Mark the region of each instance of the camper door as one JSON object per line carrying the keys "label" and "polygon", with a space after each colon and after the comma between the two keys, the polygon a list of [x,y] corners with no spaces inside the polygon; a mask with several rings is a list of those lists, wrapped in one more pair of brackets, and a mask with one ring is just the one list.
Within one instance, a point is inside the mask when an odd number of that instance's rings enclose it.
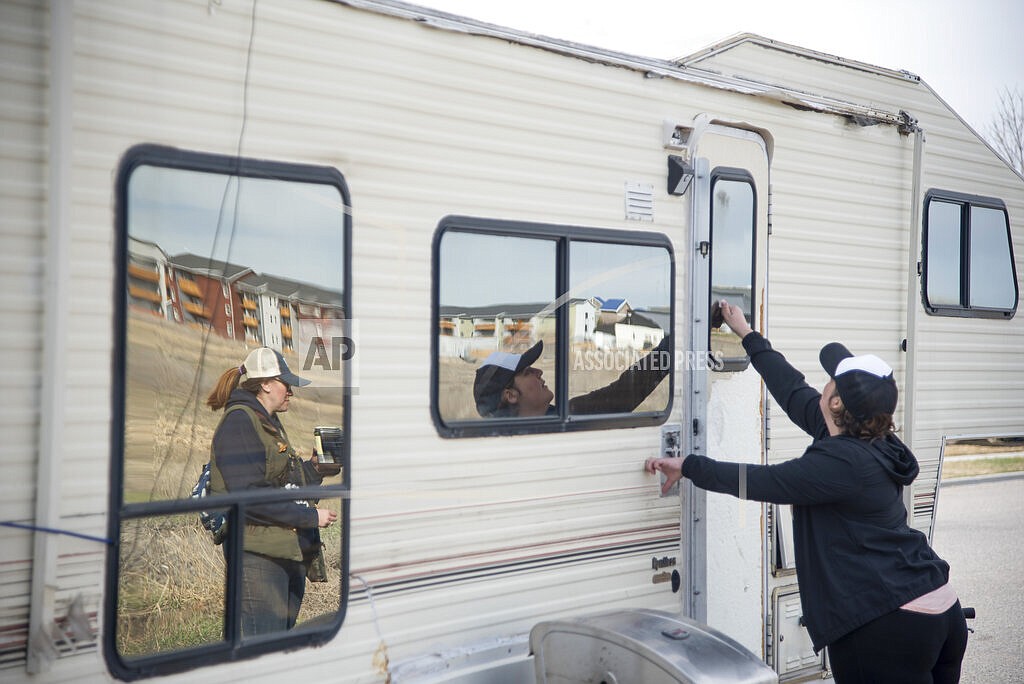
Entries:
{"label": "camper door", "polygon": [[[711,124],[698,140],[696,150],[698,177],[694,228],[708,240],[707,300],[693,299],[695,328],[699,319],[707,320],[707,344],[715,363],[708,376],[704,413],[706,452],[711,458],[752,463],[768,463],[768,398],[738,339],[719,318],[717,303],[723,300],[742,308],[753,329],[769,333],[767,283],[770,231],[770,174],[771,138],[765,134],[742,128]],[[707,623],[724,627],[757,652],[762,652],[783,680],[823,669],[822,657],[814,654],[808,635],[802,625],[797,580],[792,557],[788,507],[768,506],[731,497],[709,496],[705,503],[708,568],[729,568],[729,572],[707,572]]]}

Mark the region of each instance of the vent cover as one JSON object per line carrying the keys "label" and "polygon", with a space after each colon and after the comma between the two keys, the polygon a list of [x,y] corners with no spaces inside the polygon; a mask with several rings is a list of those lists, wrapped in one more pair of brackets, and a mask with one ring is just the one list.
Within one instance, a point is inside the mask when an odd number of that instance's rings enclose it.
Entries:
{"label": "vent cover", "polygon": [[625,187],[625,216],[626,220],[649,221],[654,221],[654,208],[653,185],[631,182],[626,182]]}

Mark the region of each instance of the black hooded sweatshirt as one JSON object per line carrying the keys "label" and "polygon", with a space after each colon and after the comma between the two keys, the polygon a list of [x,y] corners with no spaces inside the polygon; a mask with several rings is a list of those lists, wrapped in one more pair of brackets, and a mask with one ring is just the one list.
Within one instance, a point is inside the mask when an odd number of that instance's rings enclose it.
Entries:
{"label": "black hooded sweatshirt", "polygon": [[920,468],[911,450],[893,435],[871,441],[844,435],[831,437],[820,409],[820,394],[757,332],[743,338],[743,345],[776,402],[795,424],[815,439],[801,457],[779,464],[764,466],[720,462],[692,454],[685,459],[681,473],[703,489],[739,496],[741,467],[745,469],[746,499],[792,505],[794,545],[803,615],[816,652],[854,630],[947,583],[949,567],[929,546],[925,535],[909,526],[901,491],[916,478]]}

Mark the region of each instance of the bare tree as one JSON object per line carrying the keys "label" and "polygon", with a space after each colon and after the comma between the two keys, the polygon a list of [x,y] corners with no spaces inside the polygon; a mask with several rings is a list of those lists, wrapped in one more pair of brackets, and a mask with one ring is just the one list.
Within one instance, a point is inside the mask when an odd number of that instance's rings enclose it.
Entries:
{"label": "bare tree", "polygon": [[1001,92],[998,110],[989,130],[990,139],[995,148],[1004,158],[1019,174],[1024,175],[1024,92],[1018,89],[1011,90],[1007,87]]}

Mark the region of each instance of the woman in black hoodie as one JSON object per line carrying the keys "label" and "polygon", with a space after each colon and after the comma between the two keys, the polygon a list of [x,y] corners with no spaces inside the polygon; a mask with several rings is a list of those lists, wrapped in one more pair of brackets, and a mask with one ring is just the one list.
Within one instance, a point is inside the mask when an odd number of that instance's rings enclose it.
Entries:
{"label": "woman in black hoodie", "polygon": [[949,567],[930,547],[924,534],[909,527],[902,492],[918,475],[919,465],[908,447],[894,435],[892,418],[899,398],[891,367],[875,355],[854,356],[841,344],[832,342],[821,349],[820,362],[831,378],[821,394],[806,384],[802,375],[758,333],[751,330],[740,309],[720,302],[725,323],[740,337],[752,363],[776,401],[794,423],[815,439],[800,458],[769,466],[720,462],[701,456],[648,459],[645,471],[665,473],[664,491],[684,476],[701,488],[752,500],[792,505],[794,545],[805,622],[816,652],[827,646],[836,683],[958,683],[967,639],[966,622],[955,591],[948,582]]}

